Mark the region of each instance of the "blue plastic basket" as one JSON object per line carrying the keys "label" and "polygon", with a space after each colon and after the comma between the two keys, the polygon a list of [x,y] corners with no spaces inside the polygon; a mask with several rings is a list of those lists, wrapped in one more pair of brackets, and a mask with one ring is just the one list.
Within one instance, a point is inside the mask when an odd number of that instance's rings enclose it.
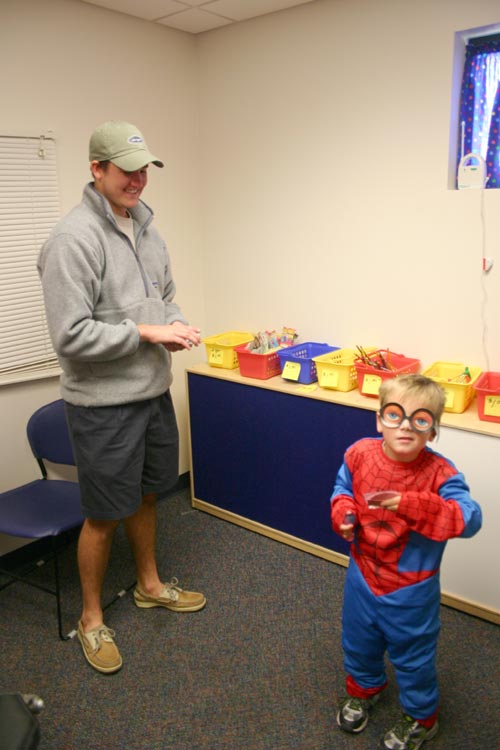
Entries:
{"label": "blue plastic basket", "polygon": [[280,362],[282,378],[304,384],[309,384],[317,381],[317,375],[316,364],[313,360],[314,357],[331,352],[335,351],[340,347],[334,347],[324,343],[308,342],[285,348],[277,352]]}

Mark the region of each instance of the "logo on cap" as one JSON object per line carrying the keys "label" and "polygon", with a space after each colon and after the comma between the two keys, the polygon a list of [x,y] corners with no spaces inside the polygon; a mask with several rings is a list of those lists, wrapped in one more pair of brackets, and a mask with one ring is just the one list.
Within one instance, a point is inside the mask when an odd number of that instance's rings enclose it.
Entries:
{"label": "logo on cap", "polygon": [[136,144],[143,143],[143,139],[141,136],[137,135],[132,135],[127,139],[129,143],[134,144]]}

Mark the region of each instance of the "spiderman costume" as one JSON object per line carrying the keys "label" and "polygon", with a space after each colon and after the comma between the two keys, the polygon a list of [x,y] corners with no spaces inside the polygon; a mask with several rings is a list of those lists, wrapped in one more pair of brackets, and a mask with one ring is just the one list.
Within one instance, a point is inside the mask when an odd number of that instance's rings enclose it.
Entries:
{"label": "spiderman costume", "polygon": [[[481,527],[481,509],[470,496],[464,477],[448,459],[426,446],[413,461],[406,462],[393,460],[384,453],[382,439],[367,438],[357,442],[347,450],[337,477],[331,501],[332,528],[340,535],[346,514],[354,512],[356,516],[355,534],[345,583],[342,640],[348,695],[366,699],[381,691],[387,684],[384,657],[386,650],[395,669],[403,711],[424,725],[431,726],[435,720],[439,701],[435,660],[440,625],[439,618],[440,593],[439,574],[441,560],[448,538],[473,536]],[[369,508],[365,496],[370,493],[389,490],[399,493],[401,498],[396,512],[383,508]]]}

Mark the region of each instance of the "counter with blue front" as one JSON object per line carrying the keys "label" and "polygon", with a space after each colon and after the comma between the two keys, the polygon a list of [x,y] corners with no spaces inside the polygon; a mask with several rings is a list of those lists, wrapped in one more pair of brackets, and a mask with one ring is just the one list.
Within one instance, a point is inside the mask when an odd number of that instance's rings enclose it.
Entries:
{"label": "counter with blue front", "polygon": [[[192,502],[194,507],[342,565],[347,565],[348,544],[330,530],[329,501],[336,475],[346,448],[358,438],[376,435],[375,413],[379,400],[361,395],[357,390],[344,393],[286,381],[279,376],[264,380],[242,377],[238,371],[212,367],[204,363],[186,370],[190,437]],[[500,436],[500,424],[480,421],[471,409],[464,415],[445,413],[442,425]],[[476,612],[451,600],[451,605],[490,619],[488,613]]]}

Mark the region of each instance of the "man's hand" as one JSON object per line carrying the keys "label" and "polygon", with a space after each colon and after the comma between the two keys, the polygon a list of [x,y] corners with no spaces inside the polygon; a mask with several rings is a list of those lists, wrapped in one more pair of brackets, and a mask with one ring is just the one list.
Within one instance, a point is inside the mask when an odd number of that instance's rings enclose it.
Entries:
{"label": "man's hand", "polygon": [[137,327],[142,341],[154,344],[160,344],[170,351],[174,352],[184,349],[189,349],[201,343],[201,329],[184,324],[176,320],[173,324],[158,325],[138,324]]}

